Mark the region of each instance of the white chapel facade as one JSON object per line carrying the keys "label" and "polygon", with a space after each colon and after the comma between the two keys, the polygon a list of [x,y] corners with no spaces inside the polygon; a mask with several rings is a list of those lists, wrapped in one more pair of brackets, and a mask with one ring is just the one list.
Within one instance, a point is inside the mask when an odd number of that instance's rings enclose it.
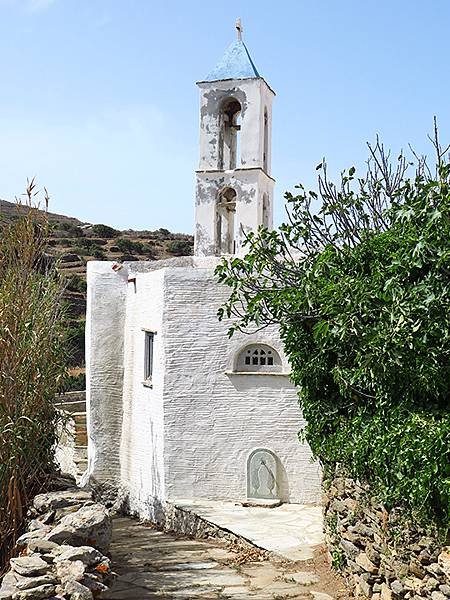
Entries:
{"label": "white chapel facade", "polygon": [[144,518],[159,519],[166,505],[188,500],[277,500],[296,503],[320,503],[320,468],[312,459],[309,446],[298,441],[298,432],[304,424],[276,326],[252,333],[226,336],[230,323],[217,320],[217,310],[228,297],[228,289],[218,284],[213,270],[224,255],[242,255],[244,235],[262,225],[272,228],[274,180],[271,175],[271,132],[273,91],[258,72],[244,44],[238,22],[238,37],[212,72],[197,84],[200,90],[200,161],[196,176],[195,221],[195,255],[157,261],[118,264],[98,261],[88,262],[87,348],[88,478],[123,494],[131,512]]}

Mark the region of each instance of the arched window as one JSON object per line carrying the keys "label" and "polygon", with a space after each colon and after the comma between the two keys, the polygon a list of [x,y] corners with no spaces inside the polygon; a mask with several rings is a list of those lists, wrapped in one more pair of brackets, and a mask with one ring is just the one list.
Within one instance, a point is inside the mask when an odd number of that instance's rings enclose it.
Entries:
{"label": "arched window", "polygon": [[229,254],[234,254],[236,250],[235,233],[236,198],[236,191],[231,188],[225,188],[219,194],[216,206],[216,255]]}
{"label": "arched window", "polygon": [[240,372],[282,372],[282,364],[280,356],[276,350],[269,346],[264,344],[252,344],[242,349],[238,356],[235,367],[235,371]]}
{"label": "arched window", "polygon": [[264,117],[263,150],[263,168],[266,173],[268,173],[268,115],[267,108],[265,108],[264,111]]}
{"label": "arched window", "polygon": [[229,170],[234,169],[240,164],[240,141],[239,136],[241,127],[240,123],[241,113],[241,104],[234,98],[228,98],[222,104],[220,116],[219,159],[219,169]]}
{"label": "arched window", "polygon": [[263,193],[262,208],[262,225],[267,228],[269,228],[270,221],[269,202],[269,198],[267,193]]}

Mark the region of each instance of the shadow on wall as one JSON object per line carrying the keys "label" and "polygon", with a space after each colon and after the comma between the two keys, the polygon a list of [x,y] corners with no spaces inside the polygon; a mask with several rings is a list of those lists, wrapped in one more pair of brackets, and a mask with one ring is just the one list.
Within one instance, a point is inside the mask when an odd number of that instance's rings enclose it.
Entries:
{"label": "shadow on wall", "polygon": [[287,474],[284,466],[277,455],[275,454],[277,463],[277,477],[278,493],[279,499],[283,502],[290,502],[290,489]]}
{"label": "shadow on wall", "polygon": [[244,375],[238,375],[231,373],[228,374],[229,379],[236,391],[245,393],[251,390],[257,390],[260,392],[266,389],[272,394],[273,391],[280,391],[286,389],[290,389],[295,390],[295,385],[290,380],[288,376],[282,376],[275,374],[265,373],[263,375],[247,373]]}

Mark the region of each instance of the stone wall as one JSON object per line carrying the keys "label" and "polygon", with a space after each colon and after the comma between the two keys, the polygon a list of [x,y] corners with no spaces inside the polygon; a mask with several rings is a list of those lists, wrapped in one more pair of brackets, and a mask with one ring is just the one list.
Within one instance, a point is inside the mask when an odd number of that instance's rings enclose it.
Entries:
{"label": "stone wall", "polygon": [[17,552],[19,556],[10,560],[11,570],[4,576],[0,589],[0,600],[43,600],[47,598],[63,600],[91,600],[107,589],[113,576],[110,567],[110,560],[103,554],[108,551],[112,530],[111,517],[103,505],[94,502],[92,492],[74,487],[74,482],[69,479],[59,479],[52,482],[60,489],[36,496],[29,514],[28,531],[17,540]]}
{"label": "stone wall", "polygon": [[393,510],[389,512],[380,504],[370,499],[369,489],[344,476],[337,476],[325,483],[324,514],[326,537],[332,563],[344,573],[351,589],[355,590],[355,596],[377,600],[420,600],[424,599],[443,600],[450,598],[450,547],[438,542],[438,537],[405,520],[400,511]]}

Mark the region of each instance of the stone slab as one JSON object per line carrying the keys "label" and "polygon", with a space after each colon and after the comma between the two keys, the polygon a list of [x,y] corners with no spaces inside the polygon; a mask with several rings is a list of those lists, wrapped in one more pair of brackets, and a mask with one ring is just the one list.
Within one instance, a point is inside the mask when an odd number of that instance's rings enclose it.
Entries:
{"label": "stone slab", "polygon": [[324,543],[322,510],[320,506],[311,505],[285,504],[274,508],[252,507],[245,507],[238,503],[223,501],[207,501],[183,499],[171,500],[177,507],[194,513],[203,519],[219,527],[229,531],[247,540],[258,547],[273,553],[287,560],[294,561],[308,560],[313,558],[314,550]]}

